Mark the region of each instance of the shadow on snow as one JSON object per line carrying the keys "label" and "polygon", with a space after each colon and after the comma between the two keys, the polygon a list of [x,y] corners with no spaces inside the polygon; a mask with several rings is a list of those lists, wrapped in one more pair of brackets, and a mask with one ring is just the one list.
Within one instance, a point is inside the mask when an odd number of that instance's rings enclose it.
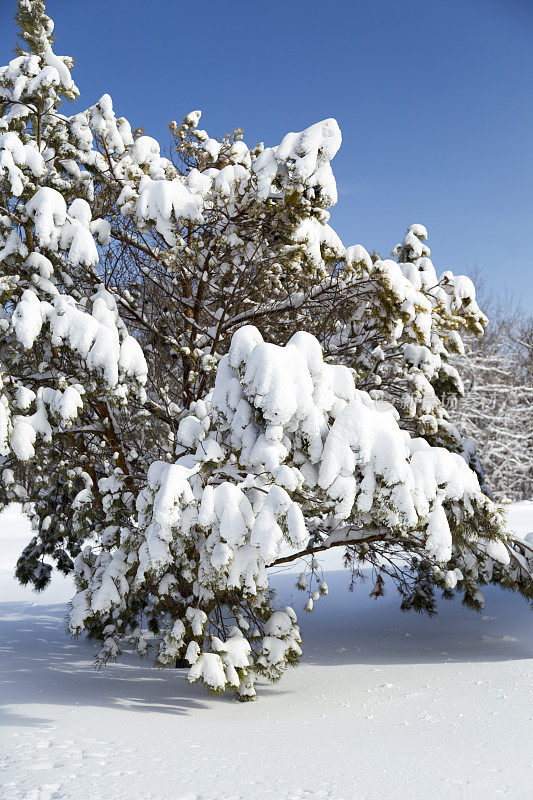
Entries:
{"label": "shadow on snow", "polygon": [[[304,665],[331,667],[357,665],[491,662],[533,658],[533,639],[531,611],[522,599],[492,587],[486,589],[486,605],[483,614],[476,614],[462,607],[459,600],[440,602],[440,614],[432,619],[399,611],[398,597],[392,589],[377,602],[368,598],[369,584],[363,584],[352,594],[347,592],[347,573],[329,572],[330,597],[320,599],[311,615],[302,613],[305,597],[294,588],[296,575],[275,575],[271,583],[278,589],[280,605],[292,604],[299,615],[304,643]],[[154,669],[149,660],[141,661],[135,656],[124,653],[117,664],[110,664],[98,671],[92,667],[98,644],[83,638],[75,640],[65,634],[65,605],[36,605],[20,602],[0,603],[0,725],[46,726],[51,721],[32,715],[50,705],[69,705],[76,713],[76,706],[181,715],[234,702],[231,695],[216,697],[208,696],[201,687],[189,685],[184,679],[184,671]],[[274,687],[262,685],[260,691],[264,700],[271,694],[283,695],[283,682]],[[28,717],[15,712],[14,707],[30,706]]]}

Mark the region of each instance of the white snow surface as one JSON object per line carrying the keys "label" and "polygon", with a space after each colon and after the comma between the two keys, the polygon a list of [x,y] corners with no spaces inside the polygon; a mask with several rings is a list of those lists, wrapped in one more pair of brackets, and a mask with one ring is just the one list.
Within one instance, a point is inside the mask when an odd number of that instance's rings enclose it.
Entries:
{"label": "white snow surface", "polygon": [[[533,796],[533,756],[530,743],[533,732],[533,618],[525,600],[491,587],[485,591],[486,603],[482,616],[463,608],[458,600],[442,602],[436,619],[402,614],[393,588],[377,601],[368,598],[371,583],[360,585],[353,594],[347,591],[348,574],[340,569],[340,553],[330,552],[322,562],[330,595],[319,599],[311,615],[302,613],[305,596],[294,588],[302,565],[297,563],[272,578],[282,600],[297,609],[303,635],[304,662],[275,685],[258,685],[259,701],[242,705],[228,697],[214,698],[183,680],[185,670],[157,670],[127,654],[98,672],[91,667],[97,646],[83,638],[75,640],[65,635],[66,601],[73,591],[69,580],[57,577],[41,596],[17,585],[11,575],[18,554],[30,537],[27,523],[14,508],[0,516],[0,797],[4,800],[109,800],[285,800],[412,800],[433,795],[441,800],[486,800],[503,797],[528,799]],[[510,529],[523,536],[533,531],[533,501],[511,505],[508,513]]]}

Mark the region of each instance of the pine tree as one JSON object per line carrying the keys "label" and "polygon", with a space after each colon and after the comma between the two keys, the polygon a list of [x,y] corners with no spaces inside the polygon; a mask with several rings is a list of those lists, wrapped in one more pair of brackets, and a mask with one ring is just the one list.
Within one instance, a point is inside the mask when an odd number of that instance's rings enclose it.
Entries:
{"label": "pine tree", "polygon": [[122,465],[121,446],[113,437],[114,414],[122,414],[130,399],[143,391],[147,367],[139,344],[128,334],[118,314],[115,300],[102,284],[97,269],[100,248],[109,238],[109,225],[92,214],[97,205],[92,175],[79,164],[88,161],[89,132],[59,112],[61,102],[79,95],[71,76],[72,60],[53,53],[53,23],[45,14],[43,2],[20,1],[17,16],[22,38],[17,57],[0,72],[0,194],[2,201],[0,224],[2,285],[1,399],[0,408],[3,473],[2,504],[21,499],[37,534],[25,550],[17,569],[19,579],[41,588],[47,584],[52,568],[47,555],[67,574],[90,528],[90,512],[84,521],[76,520],[75,497],[91,485],[100,470],[111,472]]}
{"label": "pine tree", "polygon": [[18,561],[18,578],[40,589],[47,584],[53,564],[76,579],[69,629],[76,634],[84,630],[102,643],[99,662],[116,657],[125,641],[144,654],[151,648],[161,667],[183,659],[190,665],[188,679],[250,699],[258,674],[276,681],[302,654],[295,610],[275,608],[267,567],[306,556],[310,567],[299,578],[309,612],[328,588],[319,576],[317,554],[334,546],[343,547],[356,578],[362,561],[374,565],[377,597],[387,574],[397,583],[403,607],[434,612],[436,591],[461,591],[467,603],[481,607],[480,586],[492,579],[531,595],[530,550],[507,537],[500,510],[481,489],[461,435],[448,419],[444,399],[462,388],[450,354],[462,351],[462,333],[481,334],[486,323],[470,280],[447,271],[437,278],[422,225],[411,226],[393,261],[370,255],[359,245],[346,248],[328,222],[337,191],[330,163],[342,143],[338,124],[330,119],[286,136],[277,147],[247,146],[239,129],[218,141],[199,128],[199,111],[171,125],[171,158],[162,157],[158,142],[115,116],[109,95],[83,113],[62,115],[60,101],[77,96],[69,59],[53,54],[52,24],[41,2],[18,0],[21,51],[0,74],[1,316],[2,320],[0,432],[3,479],[1,506],[19,498],[36,534]]}

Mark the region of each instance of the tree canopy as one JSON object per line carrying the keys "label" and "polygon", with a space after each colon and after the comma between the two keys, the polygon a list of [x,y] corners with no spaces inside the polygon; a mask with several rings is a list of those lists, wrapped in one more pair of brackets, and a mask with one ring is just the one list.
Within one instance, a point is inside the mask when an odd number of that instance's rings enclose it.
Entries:
{"label": "tree canopy", "polygon": [[444,400],[463,391],[454,357],[463,350],[463,336],[481,336],[487,321],[476,302],[473,281],[447,270],[438,275],[431,259],[424,225],[411,225],[389,260],[342,242],[328,222],[337,194],[331,163],[342,141],[336,120],[323,120],[299,133],[288,133],[278,146],[246,145],[240,128],[218,140],[201,129],[198,110],[170,125],[170,147],[164,156],[157,141],[116,116],[108,94],[86,111],[67,116],[61,103],[79,96],[71,74],[72,60],[54,53],[53,25],[41,0],[18,0],[21,41],[16,57],[0,73],[0,406],[1,506],[18,500],[32,520],[34,535],[17,563],[18,580],[43,589],[54,567],[75,577],[76,593],[71,604],[70,629],[76,634],[84,630],[101,642],[99,663],[117,655],[126,643],[164,666],[185,658],[190,678],[215,691],[235,690],[242,699],[254,697],[257,676],[275,680],[302,654],[295,610],[276,609],[267,567],[303,557],[307,565],[299,579],[308,612],[328,588],[320,576],[318,554],[331,547],[343,547],[355,578],[364,562],[372,566],[378,596],[388,575],[397,585],[403,608],[435,612],[435,592],[461,592],[467,604],[482,608],[481,585],[494,580],[531,598],[533,549],[506,533],[502,512],[486,493],[476,446],[451,423]]}

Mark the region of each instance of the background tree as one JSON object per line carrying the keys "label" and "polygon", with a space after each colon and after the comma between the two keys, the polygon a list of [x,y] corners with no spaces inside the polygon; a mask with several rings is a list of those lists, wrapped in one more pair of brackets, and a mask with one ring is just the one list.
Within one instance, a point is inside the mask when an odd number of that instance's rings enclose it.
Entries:
{"label": "background tree", "polygon": [[486,292],[485,304],[489,311],[490,322],[482,339],[466,338],[466,353],[459,360],[458,366],[464,374],[464,395],[456,395],[447,401],[451,417],[466,437],[472,440],[471,450],[476,445],[486,473],[486,482],[498,500],[515,500],[530,499],[533,495],[533,321],[511,299],[498,300]]}

